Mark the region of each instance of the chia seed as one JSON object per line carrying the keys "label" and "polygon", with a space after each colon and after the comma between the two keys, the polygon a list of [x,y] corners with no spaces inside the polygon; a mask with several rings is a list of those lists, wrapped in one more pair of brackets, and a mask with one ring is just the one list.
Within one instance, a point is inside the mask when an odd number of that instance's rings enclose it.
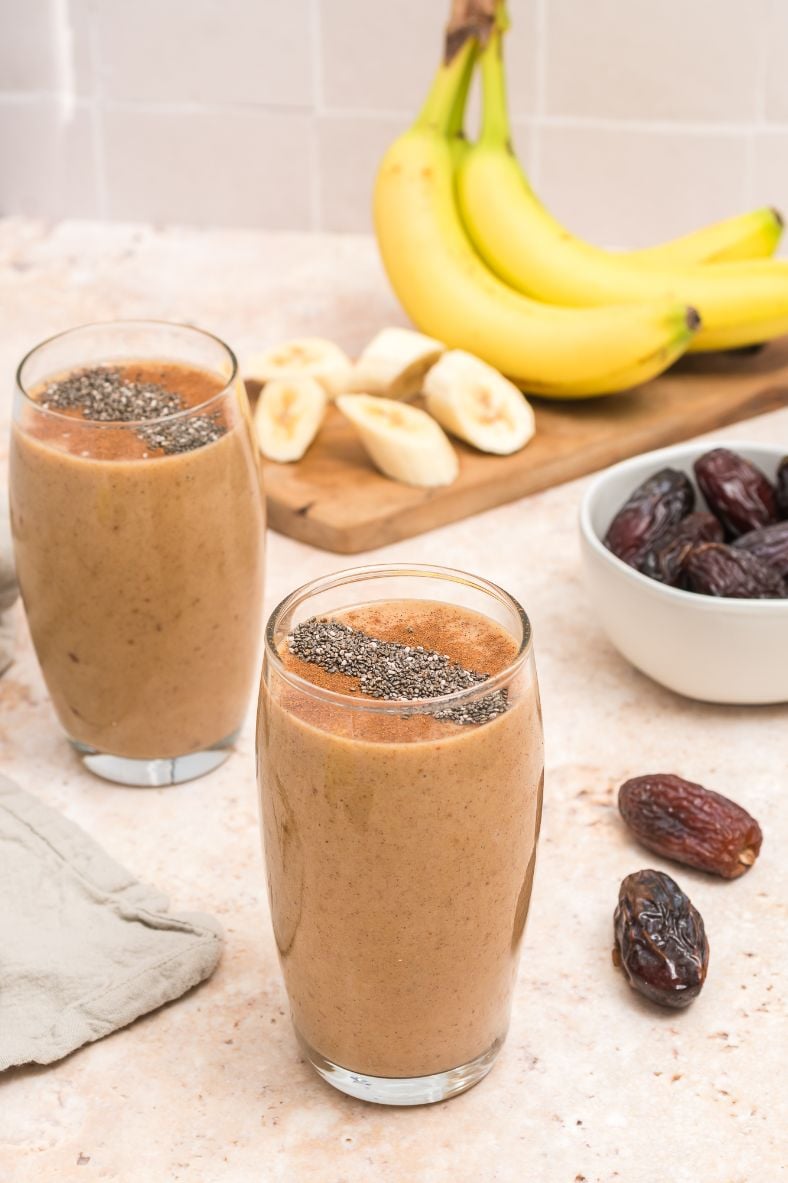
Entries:
{"label": "chia seed", "polygon": [[[71,373],[65,378],[48,385],[39,400],[44,408],[55,410],[80,410],[85,419],[101,422],[126,422],[165,419],[189,408],[179,394],[157,383],[132,381],[125,379],[120,368],[107,366],[87,368]],[[186,452],[202,447],[220,438],[227,431],[217,412],[208,414],[188,416],[169,424],[160,422],[149,428],[135,428],[136,433],[148,447],[158,449],[167,454]]]}
{"label": "chia seed", "polygon": [[[341,673],[357,678],[361,692],[375,698],[408,701],[434,698],[457,691],[473,689],[488,680],[489,675],[468,670],[445,655],[423,647],[383,641],[335,620],[313,617],[299,624],[287,638],[289,653],[307,662],[318,665],[328,673]],[[486,723],[508,709],[507,690],[498,690],[472,703],[436,711],[432,717],[464,725]]]}
{"label": "chia seed", "polygon": [[162,423],[150,428],[139,428],[137,433],[150,448],[158,448],[169,454],[187,452],[204,446],[215,441],[225,434],[226,429],[220,420],[220,416],[215,413],[190,417],[171,424]]}

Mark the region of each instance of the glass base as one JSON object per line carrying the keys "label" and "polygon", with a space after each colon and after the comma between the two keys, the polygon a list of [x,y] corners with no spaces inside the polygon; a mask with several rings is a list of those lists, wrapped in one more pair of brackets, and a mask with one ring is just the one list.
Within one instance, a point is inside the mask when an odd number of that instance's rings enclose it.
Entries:
{"label": "glass base", "polygon": [[345,1094],[372,1103],[395,1106],[412,1106],[439,1102],[457,1095],[471,1088],[486,1076],[496,1059],[503,1044],[503,1039],[496,1040],[490,1048],[470,1062],[443,1072],[419,1077],[377,1077],[355,1072],[333,1063],[312,1048],[296,1030],[296,1036],[302,1053],[323,1080]]}
{"label": "glass base", "polygon": [[122,757],[99,751],[78,741],[70,739],[70,744],[80,757],[85,768],[101,778],[123,785],[137,787],[162,787],[181,783],[195,779],[207,774],[222,765],[230,754],[238,735],[238,731],[208,748],[174,758],[144,759]]}

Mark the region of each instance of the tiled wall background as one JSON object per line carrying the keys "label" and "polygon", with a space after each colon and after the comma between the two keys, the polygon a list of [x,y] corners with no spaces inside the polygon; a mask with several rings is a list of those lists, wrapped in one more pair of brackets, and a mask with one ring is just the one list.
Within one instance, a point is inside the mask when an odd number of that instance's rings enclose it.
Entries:
{"label": "tiled wall background", "polygon": [[[0,0],[0,212],[290,229],[367,231],[374,167],[386,145],[416,110],[436,64],[448,0]],[[553,210],[578,231],[610,246],[646,243],[757,203],[788,205],[788,0],[524,0],[510,0],[509,74],[518,150],[536,186]]]}

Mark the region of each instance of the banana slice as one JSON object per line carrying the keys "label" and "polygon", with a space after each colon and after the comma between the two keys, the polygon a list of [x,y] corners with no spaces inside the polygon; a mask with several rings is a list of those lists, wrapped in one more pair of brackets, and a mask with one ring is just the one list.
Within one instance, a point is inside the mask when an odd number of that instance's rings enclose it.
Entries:
{"label": "banana slice", "polygon": [[411,398],[420,392],[424,375],[446,350],[446,346],[435,339],[415,331],[397,327],[389,327],[380,331],[365,347],[351,371],[348,390],[403,400]]}
{"label": "banana slice", "polygon": [[445,353],[424,379],[423,387],[428,412],[448,431],[485,452],[506,455],[520,450],[533,436],[535,427],[533,411],[520,390],[495,369],[473,355],[459,350],[453,350]]}
{"label": "banana slice", "polygon": [[365,394],[344,394],[336,400],[338,408],[357,428],[362,442],[376,466],[386,475],[396,480],[422,487],[447,485],[455,481],[459,468],[457,456],[448,439],[437,422],[423,411],[398,401]]}
{"label": "banana slice", "polygon": [[323,387],[330,399],[345,391],[352,368],[352,362],[346,353],[332,341],[320,338],[298,338],[283,342],[248,358],[243,369],[244,377],[265,384],[274,379],[307,376],[317,380]]}
{"label": "banana slice", "polygon": [[321,384],[314,377],[302,376],[271,380],[264,386],[255,408],[254,423],[258,444],[263,455],[269,459],[280,462],[292,462],[301,458],[317,434],[326,412],[327,396]]}

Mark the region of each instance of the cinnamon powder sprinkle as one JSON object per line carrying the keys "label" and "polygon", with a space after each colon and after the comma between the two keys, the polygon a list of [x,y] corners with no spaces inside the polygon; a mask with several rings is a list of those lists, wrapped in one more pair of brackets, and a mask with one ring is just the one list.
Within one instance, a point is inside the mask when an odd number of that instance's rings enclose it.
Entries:
{"label": "cinnamon powder sprinkle", "polygon": [[[353,679],[361,693],[377,699],[411,701],[428,699],[481,686],[491,675],[469,670],[444,654],[420,645],[410,645],[382,639],[333,619],[312,617],[298,625],[288,637],[288,650],[290,654],[329,673]],[[467,704],[435,711],[432,717],[463,725],[476,725],[488,722],[508,709],[507,690],[499,690]]]}
{"label": "cinnamon powder sprinkle", "polygon": [[166,421],[188,407],[184,399],[176,392],[156,382],[131,380],[119,367],[97,366],[74,371],[65,377],[49,384],[38,398],[44,408],[61,411],[79,411],[83,419],[107,423],[157,421],[149,426],[139,426],[134,429],[137,436],[151,449],[170,454],[192,451],[215,441],[225,434],[226,429],[217,413],[199,414]]}

